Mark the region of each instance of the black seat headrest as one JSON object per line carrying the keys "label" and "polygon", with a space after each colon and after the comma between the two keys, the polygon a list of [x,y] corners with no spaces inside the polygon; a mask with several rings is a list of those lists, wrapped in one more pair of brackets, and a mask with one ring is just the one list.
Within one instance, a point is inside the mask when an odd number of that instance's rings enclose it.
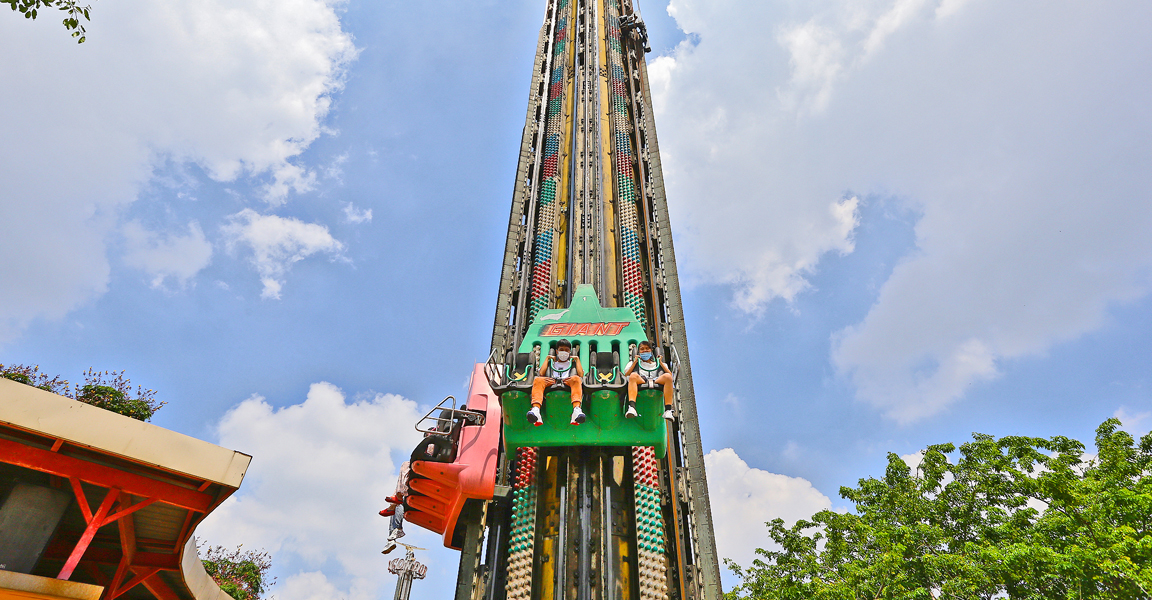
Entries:
{"label": "black seat headrest", "polygon": [[609,371],[615,367],[612,352],[596,352],[595,363],[597,370],[604,372]]}

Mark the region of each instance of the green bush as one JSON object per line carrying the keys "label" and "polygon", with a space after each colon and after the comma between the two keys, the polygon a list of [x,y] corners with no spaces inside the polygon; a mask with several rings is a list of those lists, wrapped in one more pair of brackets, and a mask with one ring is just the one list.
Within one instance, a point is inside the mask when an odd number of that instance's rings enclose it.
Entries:
{"label": "green bush", "polygon": [[34,386],[34,383],[31,377],[23,373],[4,373],[0,375],[0,376],[30,386]]}
{"label": "green bush", "polygon": [[68,381],[62,379],[58,376],[50,378],[44,373],[40,372],[38,366],[15,365],[7,366],[0,364],[0,377],[15,381],[54,393],[71,397]]}
{"label": "green bush", "polygon": [[206,571],[223,591],[236,600],[260,600],[262,596],[275,582],[275,577],[270,582],[267,578],[267,573],[271,566],[271,556],[265,551],[242,551],[242,545],[233,550],[227,550],[222,546],[214,546],[209,548],[202,558],[202,562]]}
{"label": "green bush", "polygon": [[110,386],[102,385],[86,385],[81,387],[76,399],[83,402],[129,417],[148,422],[154,412],[145,400],[137,398],[129,398],[125,393]]}
{"label": "green bush", "polygon": [[83,385],[70,386],[69,382],[58,377],[49,378],[45,373],[40,372],[38,366],[15,365],[7,366],[0,364],[0,377],[12,380],[86,403],[100,408],[143,421],[148,421],[166,402],[157,401],[155,397],[156,391],[137,386],[134,396],[130,380],[124,377],[124,371],[116,372],[112,371],[98,372],[90,369],[84,373],[85,381]]}

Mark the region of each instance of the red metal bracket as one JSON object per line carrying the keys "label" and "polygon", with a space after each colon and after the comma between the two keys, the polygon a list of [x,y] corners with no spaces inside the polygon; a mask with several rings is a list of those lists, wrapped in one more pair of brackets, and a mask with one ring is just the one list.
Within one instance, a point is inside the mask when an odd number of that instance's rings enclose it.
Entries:
{"label": "red metal bracket", "polygon": [[142,584],[159,600],[181,600],[179,596],[165,583],[158,572],[142,581]]}
{"label": "red metal bracket", "polygon": [[143,568],[134,566],[131,570],[134,575],[132,579],[125,583],[110,596],[112,600],[122,595],[137,585],[156,574],[161,569],[157,568]]}
{"label": "red metal bracket", "polygon": [[133,495],[156,499],[161,502],[207,514],[214,503],[214,498],[207,494],[191,489],[65,455],[7,440],[0,439],[0,462],[11,464],[63,477],[71,477],[106,488],[116,488]]}

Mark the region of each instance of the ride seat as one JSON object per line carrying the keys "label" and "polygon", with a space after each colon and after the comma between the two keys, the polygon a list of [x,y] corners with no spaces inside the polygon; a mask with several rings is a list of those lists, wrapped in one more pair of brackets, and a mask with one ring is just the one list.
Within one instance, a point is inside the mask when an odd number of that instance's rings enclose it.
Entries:
{"label": "ride seat", "polygon": [[495,361],[496,351],[491,355],[485,367],[485,372],[489,385],[493,391],[500,395],[512,389],[530,389],[536,368],[536,352],[518,353],[508,351],[502,363]]}
{"label": "ride seat", "polygon": [[[424,438],[420,441],[410,456],[411,461],[451,462],[455,460],[460,436],[463,419],[458,416],[454,420],[454,411],[444,408],[437,419],[434,431],[425,434]],[[460,411],[455,411],[459,416]]]}
{"label": "ride seat", "polygon": [[625,388],[627,384],[621,373],[619,362],[619,354],[615,352],[593,352],[590,357],[591,364],[586,377],[586,387],[593,389],[609,389],[616,390]]}
{"label": "ride seat", "polygon": [[508,387],[523,387],[530,388],[532,379],[536,366],[533,360],[533,353],[529,352],[522,352],[514,354],[514,357],[510,351],[508,365],[505,371],[507,383]]}

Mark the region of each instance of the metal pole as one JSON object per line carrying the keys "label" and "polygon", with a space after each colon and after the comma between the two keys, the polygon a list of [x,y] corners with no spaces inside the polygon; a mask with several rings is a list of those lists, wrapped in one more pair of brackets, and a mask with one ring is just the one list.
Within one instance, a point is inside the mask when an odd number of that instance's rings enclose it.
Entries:
{"label": "metal pole", "polygon": [[394,600],[409,600],[413,579],[424,579],[427,570],[426,566],[416,561],[414,557],[414,550],[425,550],[425,549],[405,544],[398,544],[406,547],[406,556],[402,559],[394,559],[388,563],[388,571],[399,576],[395,590]]}

